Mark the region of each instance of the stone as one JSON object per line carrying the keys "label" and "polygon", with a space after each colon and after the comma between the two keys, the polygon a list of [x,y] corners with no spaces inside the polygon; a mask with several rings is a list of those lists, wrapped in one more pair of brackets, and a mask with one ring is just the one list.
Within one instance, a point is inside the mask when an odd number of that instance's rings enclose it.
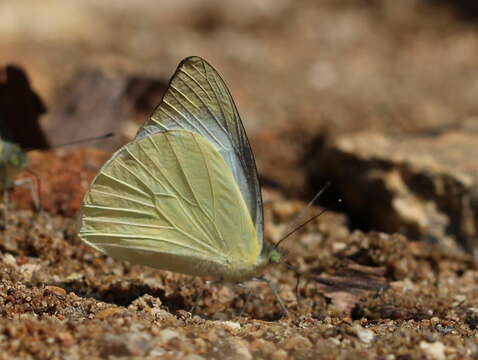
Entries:
{"label": "stone", "polygon": [[173,330],[169,329],[163,329],[165,330],[161,330],[159,334],[159,339],[160,339],[162,343],[166,343],[170,341],[171,339],[180,337],[180,334],[177,332]]}
{"label": "stone", "polygon": [[103,345],[101,351],[103,356],[127,356],[131,357],[136,356],[144,356],[152,348],[151,336],[145,333],[133,332],[126,334],[116,335],[108,334],[103,340]]}
{"label": "stone", "polygon": [[231,330],[237,330],[241,328],[241,327],[240,323],[231,321],[215,321],[216,324],[221,325]]}
{"label": "stone", "polygon": [[100,319],[105,319],[121,312],[122,310],[119,308],[114,307],[111,307],[104,309],[95,314],[95,318]]}
{"label": "stone", "polygon": [[466,324],[468,324],[469,327],[474,330],[478,328],[478,308],[471,307],[467,309],[466,314],[465,320]]}
{"label": "stone", "polygon": [[45,286],[45,291],[47,291],[51,293],[53,293],[60,296],[66,296],[66,290],[60,287],[51,285],[47,285],[49,286]]}
{"label": "stone", "polygon": [[445,352],[445,347],[442,342],[436,341],[438,342],[429,343],[425,341],[421,341],[419,345],[422,350],[430,357],[435,360],[442,360],[446,359]]}
{"label": "stone", "polygon": [[388,232],[399,232],[414,240],[427,239],[443,245],[459,244],[461,248],[473,254],[478,247],[478,163],[472,154],[477,153],[478,133],[470,131],[456,130],[436,135],[422,136],[393,137],[371,132],[360,132],[343,135],[318,149],[307,165],[310,186],[325,181],[331,181],[332,190],[323,196],[335,201],[340,197],[344,202],[336,207],[351,214],[352,222],[358,227]]}
{"label": "stone", "polygon": [[357,326],[354,326],[354,330],[357,336],[360,340],[362,342],[366,344],[370,344],[375,338],[375,334],[373,331],[366,329],[359,325],[355,325]]}

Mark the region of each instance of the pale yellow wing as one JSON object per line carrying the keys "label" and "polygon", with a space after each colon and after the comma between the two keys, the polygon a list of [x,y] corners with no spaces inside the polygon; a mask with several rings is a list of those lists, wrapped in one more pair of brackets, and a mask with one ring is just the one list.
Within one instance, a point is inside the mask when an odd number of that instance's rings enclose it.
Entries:
{"label": "pale yellow wing", "polygon": [[172,77],[161,102],[154,111],[150,119],[146,121],[137,134],[138,139],[160,131],[183,129],[199,134],[212,143],[216,150],[220,152],[229,167],[242,194],[256,228],[256,232],[262,247],[263,235],[263,220],[261,192],[256,169],[254,157],[237,109],[226,85],[217,71],[202,58],[195,56],[186,58],[179,64],[175,73]]}
{"label": "pale yellow wing", "polygon": [[93,247],[113,257],[166,270],[201,276],[210,275],[220,278],[229,278],[228,270],[240,263],[246,267],[254,267],[259,258],[260,246],[249,212],[230,169],[211,143],[198,134],[183,130],[175,130],[153,134],[134,141],[121,148],[103,167],[91,185],[84,199],[81,218],[80,238]]}

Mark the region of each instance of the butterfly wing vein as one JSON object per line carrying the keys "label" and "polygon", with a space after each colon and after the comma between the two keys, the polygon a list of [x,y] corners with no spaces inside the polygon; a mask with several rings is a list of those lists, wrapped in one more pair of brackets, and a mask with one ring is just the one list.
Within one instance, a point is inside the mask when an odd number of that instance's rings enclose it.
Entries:
{"label": "butterfly wing vein", "polygon": [[198,57],[191,57],[186,59],[179,65],[161,102],[151,117],[142,127],[138,133],[137,138],[142,138],[160,131],[183,129],[191,131],[201,135],[211,142],[220,153],[231,170],[241,192],[255,226],[260,243],[262,248],[263,226],[262,201],[254,158],[238,112],[231,96],[221,76],[205,61]]}
{"label": "butterfly wing vein", "polygon": [[231,171],[220,154],[208,140],[193,132],[181,130],[156,133],[136,140],[120,149],[104,166],[93,182],[84,199],[80,237],[95,248],[118,258],[163,269],[196,275],[208,275],[213,268],[216,276],[226,278],[235,266],[253,267],[258,260],[261,246],[245,202]]}

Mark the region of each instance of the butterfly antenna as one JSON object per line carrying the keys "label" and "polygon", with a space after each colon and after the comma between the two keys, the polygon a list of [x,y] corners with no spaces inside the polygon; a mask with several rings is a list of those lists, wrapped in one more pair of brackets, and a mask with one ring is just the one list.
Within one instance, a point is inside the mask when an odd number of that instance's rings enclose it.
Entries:
{"label": "butterfly antenna", "polygon": [[285,235],[278,241],[274,244],[277,247],[286,239],[293,234],[302,228],[306,225],[322,215],[323,214],[329,209],[326,208],[322,210],[317,214],[316,214],[303,223],[292,230]]}
{"label": "butterfly antenna", "polygon": [[291,221],[287,229],[291,229],[296,226],[303,217],[315,202],[325,191],[330,185],[330,181],[329,181],[319,190],[305,208],[301,210],[299,214]]}
{"label": "butterfly antenna", "polygon": [[[109,138],[115,136],[114,132],[109,132],[111,133],[104,134],[104,135],[87,138],[82,139],[64,143],[58,144],[53,145],[48,147],[48,149],[52,149],[67,146],[85,143],[88,142],[101,140]],[[27,149],[24,151],[29,152],[27,151],[38,150],[36,149]]]}

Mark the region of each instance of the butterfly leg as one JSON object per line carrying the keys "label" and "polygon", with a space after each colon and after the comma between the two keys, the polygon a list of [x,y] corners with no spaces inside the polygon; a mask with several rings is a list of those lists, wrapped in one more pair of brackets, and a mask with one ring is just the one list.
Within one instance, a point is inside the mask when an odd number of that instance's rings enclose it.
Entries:
{"label": "butterfly leg", "polygon": [[9,202],[9,190],[8,188],[4,188],[3,191],[3,199],[5,206],[7,206]]}
{"label": "butterfly leg", "polygon": [[259,277],[252,279],[254,280],[261,281],[266,283],[272,291],[276,298],[281,308],[281,309],[286,316],[289,316],[289,313],[282,300],[277,290],[277,285],[273,283],[269,280],[263,277]]}
{"label": "butterfly leg", "polygon": [[241,284],[237,284],[235,285],[247,291],[246,298],[244,302],[244,304],[239,314],[239,317],[242,317],[245,309],[251,297],[252,293],[252,288],[245,286],[247,285]]}
{"label": "butterfly leg", "polygon": [[2,228],[4,231],[7,225],[7,217],[9,198],[9,190],[8,188],[4,188],[3,191],[3,212],[2,210],[3,216],[3,221]]}
{"label": "butterfly leg", "polygon": [[300,307],[301,303],[300,302],[300,287],[299,289],[300,283],[300,273],[297,273],[297,279],[295,289],[296,300],[299,307]]}
{"label": "butterfly leg", "polygon": [[3,225],[2,223],[3,230],[6,228],[7,224],[7,216],[9,204],[9,189],[10,191],[8,184],[7,173],[6,169],[2,167],[1,170],[2,175],[3,179],[2,178],[3,192],[3,207],[4,205],[3,212]]}
{"label": "butterfly leg", "polygon": [[14,181],[14,185],[17,186],[24,186],[28,188],[30,192],[35,208],[37,211],[41,212],[40,192],[39,185],[39,179],[37,176],[37,186],[34,185],[33,180],[32,178],[25,178]]}

